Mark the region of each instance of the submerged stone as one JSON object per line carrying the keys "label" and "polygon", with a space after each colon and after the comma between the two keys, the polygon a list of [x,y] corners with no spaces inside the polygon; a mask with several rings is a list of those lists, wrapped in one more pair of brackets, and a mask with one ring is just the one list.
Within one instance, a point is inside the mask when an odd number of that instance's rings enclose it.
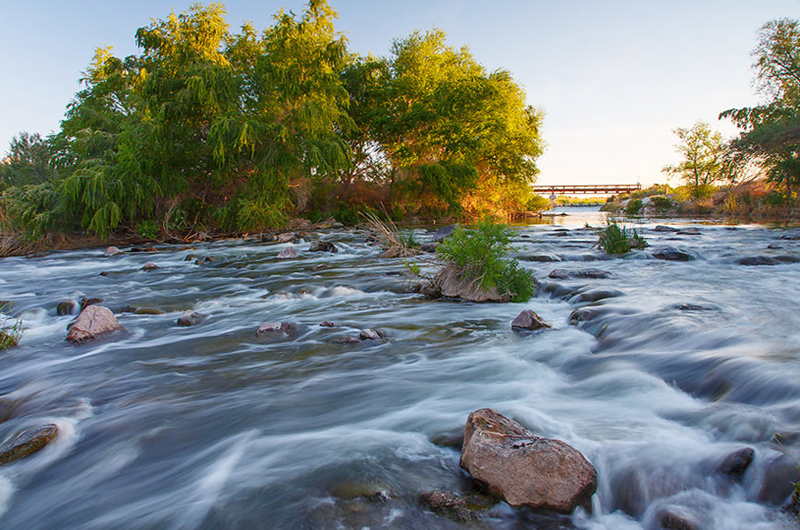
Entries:
{"label": "submerged stone", "polygon": [[739,259],[737,263],[741,265],[748,266],[771,266],[780,265],[782,262],[777,259],[771,257],[765,256],[753,256]]}
{"label": "submerged stone", "polygon": [[36,429],[24,431],[18,435],[11,441],[0,447],[0,464],[7,464],[34,454],[42,449],[56,438],[58,434],[58,427],[54,424],[47,424]]}
{"label": "submerged stone", "polygon": [[150,261],[146,263],[145,264],[142,268],[143,271],[151,271],[156,270],[160,268],[158,265],[151,261]]}
{"label": "submerged stone", "polygon": [[717,472],[730,476],[736,480],[741,480],[754,457],[755,453],[754,449],[747,447],[738,450],[726,456],[717,468]]}
{"label": "submerged stone", "polygon": [[549,273],[548,277],[555,279],[606,279],[611,278],[614,276],[609,272],[597,269],[593,269],[588,269],[577,270],[559,269],[554,269]]}
{"label": "submerged stone", "polygon": [[669,246],[658,249],[652,251],[652,254],[655,258],[668,261],[691,261],[695,259],[692,255],[685,251],[674,247]]}
{"label": "submerged stone", "polygon": [[366,340],[380,340],[386,338],[386,334],[383,331],[374,329],[363,329],[359,335],[359,339],[363,341]]}
{"label": "submerged stone", "polygon": [[279,323],[271,323],[262,325],[256,330],[256,335],[261,335],[271,333],[280,333],[287,334],[293,331],[294,327],[292,323],[286,322],[281,322]]}
{"label": "submerged stone", "polygon": [[177,321],[177,326],[188,327],[193,326],[202,323],[207,317],[207,315],[194,311],[186,311]]}
{"label": "submerged stone", "polygon": [[309,252],[321,252],[338,253],[338,248],[332,243],[328,241],[318,240],[312,242],[309,248]]}
{"label": "submerged stone", "polygon": [[435,514],[444,516],[457,521],[465,523],[479,519],[479,511],[491,508],[495,504],[490,497],[478,495],[461,496],[453,492],[437,489],[435,490],[427,491],[420,494],[419,500],[425,507]]}
{"label": "submerged stone", "polygon": [[79,311],[79,306],[77,302],[73,300],[67,300],[59,303],[57,307],[57,316],[71,315],[75,314]]}

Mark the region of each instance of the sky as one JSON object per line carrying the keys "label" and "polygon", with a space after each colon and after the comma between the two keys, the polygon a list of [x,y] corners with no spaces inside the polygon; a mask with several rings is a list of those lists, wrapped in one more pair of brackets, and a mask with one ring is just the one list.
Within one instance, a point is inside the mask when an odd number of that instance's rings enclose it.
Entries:
{"label": "sky", "polygon": [[[468,46],[475,59],[489,70],[507,69],[526,91],[528,103],[545,112],[542,134],[548,146],[537,162],[540,172],[537,184],[649,184],[667,181],[660,168],[679,162],[673,130],[703,120],[729,137],[737,132],[730,123],[717,121],[720,112],[761,102],[754,88],[751,51],[756,46],[758,29],[770,19],[800,17],[800,0],[495,0],[328,0],[339,15],[336,27],[347,39],[351,52],[387,56],[393,40],[409,35],[414,30],[444,29],[451,47]],[[120,57],[140,53],[135,44],[135,30],[174,12],[186,11],[194,1],[124,0],[2,0],[0,23],[0,152],[5,155],[12,137],[22,131],[45,135],[56,130],[97,47],[111,45]],[[225,3],[232,32],[236,32],[244,21],[252,21],[259,30],[269,26],[279,8],[301,14],[305,0],[230,0]]]}

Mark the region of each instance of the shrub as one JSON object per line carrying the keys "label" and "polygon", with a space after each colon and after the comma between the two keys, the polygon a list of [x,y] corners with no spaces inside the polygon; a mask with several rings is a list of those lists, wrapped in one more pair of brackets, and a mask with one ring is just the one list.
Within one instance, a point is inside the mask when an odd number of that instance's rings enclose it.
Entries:
{"label": "shrub", "polygon": [[647,247],[647,242],[639,235],[635,229],[630,231],[624,227],[621,227],[612,220],[605,228],[598,230],[598,246],[603,249],[606,253],[618,255],[624,254],[628,252],[632,249],[641,249]]}
{"label": "shrub", "polygon": [[495,287],[501,295],[507,296],[514,302],[525,302],[533,295],[535,288],[535,281],[529,272],[523,268],[515,260],[504,257],[511,248],[511,237],[513,232],[504,225],[483,220],[474,230],[465,230],[459,227],[437,247],[437,254],[447,262],[455,265],[461,269],[461,278],[466,281],[477,282],[481,288],[489,290]]}
{"label": "shrub", "polygon": [[652,198],[652,202],[654,206],[658,210],[668,210],[672,208],[673,202],[671,198],[661,196],[657,196]]}
{"label": "shrub", "polygon": [[625,209],[625,213],[630,216],[638,215],[641,210],[644,202],[640,199],[631,199],[627,204]]}

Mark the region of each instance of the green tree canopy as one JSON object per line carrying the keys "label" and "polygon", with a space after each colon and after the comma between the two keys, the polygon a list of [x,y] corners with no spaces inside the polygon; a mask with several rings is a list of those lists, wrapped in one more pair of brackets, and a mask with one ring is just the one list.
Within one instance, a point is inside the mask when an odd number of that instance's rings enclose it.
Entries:
{"label": "green tree canopy", "polygon": [[[110,47],[98,48],[82,79],[82,87],[69,105],[59,133],[46,139],[23,136],[0,174],[10,185],[37,184],[36,188],[16,190],[5,198],[16,203],[5,209],[33,222],[82,228],[103,236],[122,226],[150,235],[211,229],[241,232],[279,226],[306,207],[309,194],[344,184],[368,183],[393,201],[393,189],[409,209],[431,213],[467,211],[481,214],[479,205],[508,205],[522,210],[537,170],[534,162],[544,146],[539,136],[541,114],[525,103],[525,94],[507,71],[488,72],[464,49],[448,47],[443,31],[417,32],[393,44],[391,58],[357,57],[347,52],[345,39],[333,27],[337,15],[324,0],[310,0],[301,15],[281,10],[271,26],[260,32],[247,22],[237,34],[229,29],[223,4],[195,4],[186,12],[155,20],[135,32],[140,53],[120,59]],[[16,180],[2,176],[14,168]],[[25,172],[13,165],[25,163]],[[41,223],[33,232],[47,229]]]}
{"label": "green tree canopy", "polygon": [[766,97],[765,103],[758,106],[724,111],[720,116],[731,119],[741,130],[740,137],[730,144],[742,157],[760,162],[766,169],[769,179],[783,184],[789,198],[800,183],[800,25],[796,19],[780,19],[767,22],[759,32],[759,42],[753,52],[757,86],[760,93]]}

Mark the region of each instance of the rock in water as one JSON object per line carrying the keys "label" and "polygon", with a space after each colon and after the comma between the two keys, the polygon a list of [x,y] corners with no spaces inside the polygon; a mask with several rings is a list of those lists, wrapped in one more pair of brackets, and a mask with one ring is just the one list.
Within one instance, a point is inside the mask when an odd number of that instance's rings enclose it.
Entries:
{"label": "rock in water", "polygon": [[552,510],[563,513],[571,513],[578,505],[589,509],[592,496],[597,489],[597,475],[594,468],[581,453],[562,441],[537,437],[518,423],[491,409],[481,409],[470,414],[466,424],[464,442],[460,464],[477,481],[486,485],[490,493],[501,496],[510,506]]}
{"label": "rock in water", "polygon": [[321,252],[338,253],[338,248],[334,244],[328,241],[319,240],[312,242],[309,248],[309,251],[314,252]]}
{"label": "rock in water", "polygon": [[73,300],[67,300],[59,303],[57,307],[57,315],[60,316],[68,315],[72,315],[78,312],[79,306],[77,302]]}
{"label": "rock in water", "polygon": [[652,254],[655,258],[668,261],[690,261],[695,260],[693,256],[687,252],[677,248],[668,246],[653,251]]}
{"label": "rock in water", "polygon": [[152,261],[148,261],[142,268],[143,271],[150,271],[159,269],[160,267],[153,262]]}
{"label": "rock in water", "polygon": [[261,325],[256,331],[256,335],[261,335],[263,334],[277,332],[287,334],[293,331],[294,327],[291,323],[287,322],[282,322],[280,323],[273,323]]}
{"label": "rock in water", "polygon": [[492,503],[490,498],[485,498],[478,495],[460,496],[452,492],[441,490],[432,490],[421,493],[419,499],[422,504],[434,513],[465,523],[479,519],[479,510],[485,510],[491,507]]}
{"label": "rock in water", "polygon": [[765,256],[753,256],[739,259],[738,262],[740,265],[751,266],[769,266],[780,265],[782,262],[777,259],[771,257]]}
{"label": "rock in water", "polygon": [[55,439],[58,433],[58,427],[54,424],[47,424],[36,429],[24,431],[13,440],[0,447],[0,464],[7,464],[34,454],[42,449],[49,443]]}
{"label": "rock in water", "polygon": [[106,256],[104,257],[111,257],[119,254],[123,254],[124,252],[117,247],[115,246],[108,246],[106,250],[104,255]]}
{"label": "rock in water", "polygon": [[432,241],[438,243],[442,242],[450,236],[459,226],[458,224],[442,227],[435,231],[432,237]]}
{"label": "rock in water", "polygon": [[658,225],[652,230],[655,232],[679,232],[679,229],[672,227],[664,225]]}
{"label": "rock in water", "polygon": [[297,234],[292,232],[287,233],[283,233],[276,236],[276,240],[278,243],[282,243],[295,242],[299,239]]}
{"label": "rock in water", "polygon": [[277,257],[279,259],[293,259],[299,257],[298,253],[294,247],[289,247],[282,249],[279,253]]}
{"label": "rock in water", "polygon": [[755,455],[754,449],[747,447],[738,450],[726,456],[718,466],[717,471],[723,474],[730,476],[736,480],[741,480],[752,461]]}
{"label": "rock in water", "polygon": [[524,310],[512,321],[511,325],[512,329],[530,330],[534,330],[542,328],[551,328],[550,324],[544,322],[538,314],[531,310]]}
{"label": "rock in water", "polygon": [[186,311],[177,321],[177,325],[180,326],[187,327],[196,325],[204,321],[207,317],[207,315],[198,312],[192,311]]}
{"label": "rock in water", "polygon": [[442,296],[453,298],[459,298],[466,301],[477,302],[507,302],[510,297],[500,294],[495,286],[488,290],[481,287],[478,282],[463,279],[461,276],[462,272],[459,267],[452,265],[448,265],[441,270],[434,278],[433,282],[436,289],[440,292]]}
{"label": "rock in water", "polygon": [[360,332],[359,339],[363,341],[366,340],[380,340],[386,337],[385,333],[379,330],[373,329],[365,329]]}
{"label": "rock in water", "polygon": [[609,272],[597,269],[570,270],[564,269],[553,269],[548,276],[549,277],[555,279],[605,279],[612,278],[612,274]]}
{"label": "rock in water", "polygon": [[92,339],[96,338],[101,335],[124,329],[119,323],[113,313],[107,307],[96,305],[92,305],[85,308],[76,319],[71,326],[66,340],[75,344],[80,344]]}

